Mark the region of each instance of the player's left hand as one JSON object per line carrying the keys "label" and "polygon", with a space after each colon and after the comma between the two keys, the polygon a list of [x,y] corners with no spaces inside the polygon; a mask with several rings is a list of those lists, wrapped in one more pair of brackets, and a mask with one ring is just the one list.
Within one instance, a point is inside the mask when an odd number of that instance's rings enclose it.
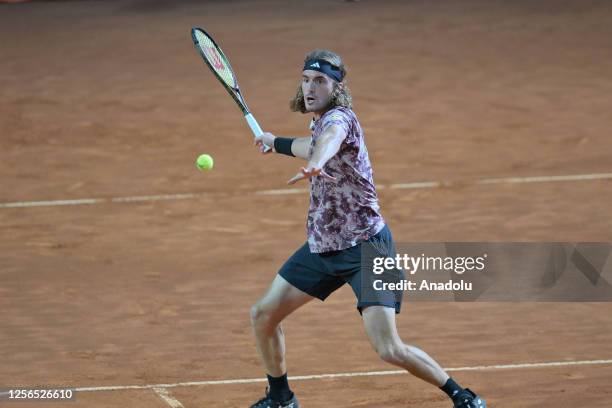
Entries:
{"label": "player's left hand", "polygon": [[319,175],[327,179],[332,181],[336,181],[336,178],[331,176],[324,171],[320,168],[313,166],[309,166],[301,168],[300,172],[293,177],[287,181],[287,184],[292,185],[300,180],[312,177],[319,176]]}

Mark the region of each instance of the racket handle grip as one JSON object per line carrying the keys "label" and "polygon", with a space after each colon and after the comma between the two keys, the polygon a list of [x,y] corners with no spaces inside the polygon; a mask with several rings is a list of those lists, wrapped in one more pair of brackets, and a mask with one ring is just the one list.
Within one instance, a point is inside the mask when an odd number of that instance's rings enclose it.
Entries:
{"label": "racket handle grip", "polygon": [[[257,121],[251,113],[246,113],[245,118],[254,135],[259,136],[264,133],[263,132]],[[268,145],[263,145],[264,150],[262,151],[266,152],[272,149]]]}

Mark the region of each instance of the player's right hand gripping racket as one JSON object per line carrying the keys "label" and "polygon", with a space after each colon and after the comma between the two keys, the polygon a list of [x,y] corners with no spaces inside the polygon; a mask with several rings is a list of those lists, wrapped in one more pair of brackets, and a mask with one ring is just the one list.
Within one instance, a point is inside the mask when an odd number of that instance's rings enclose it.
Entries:
{"label": "player's right hand gripping racket", "polygon": [[[260,136],[263,132],[253,115],[251,114],[245,101],[240,91],[236,77],[231,67],[228,59],[219,46],[208,33],[197,27],[191,29],[192,38],[196,48],[206,64],[228,92],[237,104],[243,113],[248,124],[255,136]],[[270,147],[264,145],[264,151],[270,150]]]}

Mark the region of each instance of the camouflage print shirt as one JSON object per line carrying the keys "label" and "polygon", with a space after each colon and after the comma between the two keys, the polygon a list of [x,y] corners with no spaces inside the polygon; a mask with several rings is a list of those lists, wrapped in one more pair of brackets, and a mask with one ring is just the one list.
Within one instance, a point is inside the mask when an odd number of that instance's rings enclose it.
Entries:
{"label": "camouflage print shirt", "polygon": [[361,127],[353,111],[343,107],[335,107],[327,112],[315,122],[309,152],[311,158],[317,140],[330,125],[337,125],[345,131],[346,136],[337,154],[325,164],[324,171],[336,178],[336,181],[328,180],[320,176],[310,178],[310,203],[307,221],[307,231],[309,248],[312,253],[319,253],[345,249],[354,246],[378,233],[385,225],[380,209],[373,179],[373,173]]}

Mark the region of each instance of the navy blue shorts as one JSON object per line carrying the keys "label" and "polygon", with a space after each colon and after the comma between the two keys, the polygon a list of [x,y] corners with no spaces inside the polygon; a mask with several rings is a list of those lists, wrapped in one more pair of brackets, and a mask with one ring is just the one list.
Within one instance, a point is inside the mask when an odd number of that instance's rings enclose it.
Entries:
{"label": "navy blue shorts", "polygon": [[[400,313],[402,298],[402,293],[397,291],[371,290],[370,278],[368,274],[368,266],[362,260],[362,249],[365,243],[377,249],[381,256],[395,257],[395,248],[390,230],[386,225],[383,229],[368,240],[347,249],[322,253],[311,253],[307,242],[302,246],[287,260],[278,273],[293,286],[310,295],[323,301],[332,293],[346,283],[350,285],[357,299],[357,309],[361,313],[363,309],[369,306],[379,305],[394,308],[396,313]],[[400,276],[403,280],[403,272],[399,271]]]}

